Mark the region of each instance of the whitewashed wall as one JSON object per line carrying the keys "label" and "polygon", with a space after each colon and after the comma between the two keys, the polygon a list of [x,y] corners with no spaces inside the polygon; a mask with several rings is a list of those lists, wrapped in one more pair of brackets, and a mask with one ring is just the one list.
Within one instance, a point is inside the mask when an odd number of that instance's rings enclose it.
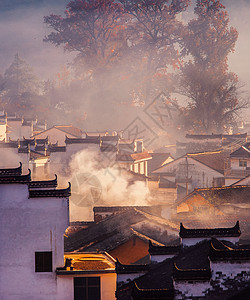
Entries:
{"label": "whitewashed wall", "polygon": [[[64,265],[64,244],[63,237],[65,230],[68,225],[68,208],[67,199],[63,198],[28,198],[28,186],[24,184],[0,184],[0,218],[1,222],[0,229],[1,250],[0,261],[0,272],[1,276],[0,285],[0,299],[9,300],[21,300],[27,299],[31,300],[58,299],[57,294],[57,283],[55,269]],[[35,251],[52,251],[53,269],[52,273],[35,273]]]}
{"label": "whitewashed wall", "polygon": [[195,297],[200,297],[204,296],[208,288],[209,289],[210,288],[210,284],[209,281],[201,281],[203,282],[195,281],[191,282],[185,281],[174,281],[174,288],[178,291],[175,299],[192,299]]}

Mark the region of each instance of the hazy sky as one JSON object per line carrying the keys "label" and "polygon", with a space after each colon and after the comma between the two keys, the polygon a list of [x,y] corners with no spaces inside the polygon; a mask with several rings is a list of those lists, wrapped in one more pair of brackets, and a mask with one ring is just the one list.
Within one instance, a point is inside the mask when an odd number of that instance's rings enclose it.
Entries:
{"label": "hazy sky", "polygon": [[[0,73],[3,73],[13,60],[14,54],[18,52],[34,69],[37,75],[42,79],[53,78],[55,73],[59,71],[63,65],[69,63],[72,56],[65,54],[63,50],[52,45],[42,42],[44,35],[50,31],[43,22],[43,16],[48,15],[51,13],[59,14],[63,13],[68,0],[0,0]],[[235,72],[239,75],[240,80],[246,84],[246,88],[250,91],[250,61],[249,57],[250,41],[250,0],[224,0],[223,2],[226,6],[229,12],[230,20],[232,26],[236,27],[239,32],[239,38],[237,44],[235,53],[230,56],[229,61],[231,70]]]}

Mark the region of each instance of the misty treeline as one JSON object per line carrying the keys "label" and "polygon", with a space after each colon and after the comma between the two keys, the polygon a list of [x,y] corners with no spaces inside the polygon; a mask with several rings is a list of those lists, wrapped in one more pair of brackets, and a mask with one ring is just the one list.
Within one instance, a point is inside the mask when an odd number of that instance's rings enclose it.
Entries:
{"label": "misty treeline", "polygon": [[[196,0],[194,13],[190,19],[189,0],[90,0],[75,0],[69,2],[63,16],[54,14],[44,17],[44,21],[52,31],[43,40],[58,46],[63,46],[65,50],[75,54],[72,63],[59,72],[55,81],[49,80],[39,86],[36,82],[35,76],[31,76],[29,84],[26,75],[19,71],[14,77],[19,82],[16,86],[9,83],[8,73],[14,72],[11,68],[6,71],[2,79],[3,99],[11,109],[19,107],[24,112],[33,105],[33,110],[37,115],[52,121],[62,120],[83,127],[87,124],[94,129],[101,128],[111,121],[115,130],[126,124],[132,115],[150,103],[160,92],[164,92],[170,101],[174,94],[178,104],[178,95],[185,99],[185,103],[179,103],[179,116],[174,121],[174,126],[195,132],[211,133],[225,131],[228,126],[233,124],[238,113],[248,105],[241,94],[237,75],[228,69],[228,55],[233,52],[238,35],[237,30],[229,26],[229,19],[226,9],[219,0]],[[29,86],[29,91],[21,94],[21,84]],[[30,94],[34,96],[32,101]]]}

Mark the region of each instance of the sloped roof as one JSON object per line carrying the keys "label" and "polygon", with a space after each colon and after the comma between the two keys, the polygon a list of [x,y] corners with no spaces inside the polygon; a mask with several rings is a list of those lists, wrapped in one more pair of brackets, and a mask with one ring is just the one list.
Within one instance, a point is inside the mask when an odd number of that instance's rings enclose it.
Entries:
{"label": "sloped roof", "polygon": [[[211,277],[211,273],[209,257],[213,257],[213,250],[211,251],[211,240],[205,240],[193,246],[184,248],[175,256],[160,263],[150,265],[149,270],[146,274],[130,282],[119,287],[117,293],[119,299],[130,299],[131,295],[139,297],[135,299],[174,299],[174,295],[173,290],[174,290],[173,281],[185,281],[194,280],[209,281]],[[237,246],[227,241],[219,241],[213,238],[212,243],[213,247],[216,248],[218,256],[218,260],[222,261],[226,259],[232,260],[232,256],[236,258],[240,258],[241,261],[250,260],[249,251],[250,245],[242,247],[241,245]]]}
{"label": "sloped roof", "polygon": [[145,272],[149,270],[149,265],[129,265],[121,264],[117,258],[116,267],[116,273],[119,274],[125,274],[138,273]]}
{"label": "sloped roof", "polygon": [[241,247],[234,247],[233,245],[227,246],[228,245],[222,243],[215,239],[212,239],[212,240],[210,244],[210,248],[209,257],[211,261],[235,261],[250,260],[250,250],[249,245]]}
{"label": "sloped roof", "polygon": [[137,153],[131,154],[131,156],[134,161],[138,161],[148,159],[152,159],[152,157],[150,153],[146,152],[140,152],[142,153]]}
{"label": "sloped roof", "polygon": [[134,280],[140,289],[173,289],[173,281],[172,279],[174,267],[174,262],[178,268],[188,270],[197,269],[195,270],[203,269],[210,270],[210,265],[208,257],[210,247],[209,249],[210,241],[204,241],[191,247],[185,248],[176,256],[171,259],[169,259],[155,265],[152,265],[151,270],[145,275],[138,278]]}
{"label": "sloped roof", "polygon": [[66,133],[67,134],[73,135],[73,136],[77,137],[81,137],[83,132],[82,131],[82,130],[74,126],[70,125],[55,125],[54,128],[56,128]]}
{"label": "sloped roof", "polygon": [[243,184],[247,182],[250,180],[250,175],[249,175],[245,177],[240,179],[229,186],[241,185],[245,185]]}
{"label": "sloped roof", "polygon": [[121,153],[120,150],[116,156],[116,161],[129,162],[133,163],[132,162],[134,161],[132,157],[131,158],[131,153],[129,153],[122,151]]}
{"label": "sloped roof", "polygon": [[180,245],[172,246],[159,246],[153,245],[151,241],[149,243],[149,249],[148,251],[150,255],[162,255],[177,254],[181,251],[181,247]]}
{"label": "sloped roof", "polygon": [[54,125],[53,127],[49,128],[38,133],[34,135],[34,137],[39,136],[39,135],[49,131],[53,129],[54,128],[59,130],[65,133],[65,134],[69,134],[75,137],[81,137],[83,132],[82,131],[82,130],[78,128],[71,125]]}
{"label": "sloped roof", "polygon": [[[224,159],[226,158],[226,154],[221,151],[217,151],[215,152],[206,152],[191,154],[187,154],[180,157],[172,161],[153,171],[153,174],[164,173],[164,174],[169,172],[167,172],[162,171],[167,168],[169,167],[167,166],[171,166],[178,161],[182,159],[187,157],[194,160],[215,171],[221,173],[219,174],[224,174]],[[171,174],[173,173],[168,173]]]}
{"label": "sloped roof", "polygon": [[250,143],[246,143],[243,147],[242,145],[241,147],[230,154],[230,157],[245,158],[250,158]]}
{"label": "sloped roof", "polygon": [[184,227],[182,223],[181,223],[180,227],[180,231],[179,234],[181,238],[192,238],[209,237],[213,236],[220,237],[238,237],[242,234],[241,233],[239,226],[239,221],[237,221],[234,227],[229,228],[225,228],[201,229],[188,229]]}
{"label": "sloped roof", "polygon": [[[176,232],[175,238],[177,238],[178,228],[173,228],[171,223],[166,220],[141,211],[135,208],[131,207],[131,209],[123,211],[109,217],[108,217],[86,229],[82,229],[65,239],[65,247],[66,251],[72,251],[80,249],[82,251],[92,251],[98,249],[105,251],[109,251],[115,248],[119,245],[125,242],[133,236],[135,235],[140,238],[148,241],[150,238],[157,241],[159,245],[161,241],[158,239],[160,230],[164,231],[166,235],[160,237],[166,241],[170,238],[167,234],[168,229]],[[140,222],[144,221],[144,223]]]}
{"label": "sloped roof", "polygon": [[186,154],[190,157],[191,157],[197,161],[223,174],[224,172],[224,162],[227,157],[228,157],[227,153],[220,151],[216,151],[212,152],[206,152],[190,154]]}
{"label": "sloped roof", "polygon": [[236,186],[228,186],[212,188],[206,188],[196,189],[182,199],[181,199],[175,203],[175,207],[182,203],[186,202],[186,201],[194,196],[199,194],[200,195],[205,199],[215,198],[222,203],[241,203],[248,202],[250,195],[250,186],[246,185],[244,186],[238,185],[234,185]]}
{"label": "sloped roof", "polygon": [[161,167],[165,161],[169,158],[173,158],[170,153],[150,153],[152,157],[152,158],[148,163],[148,172],[149,174],[155,170]]}

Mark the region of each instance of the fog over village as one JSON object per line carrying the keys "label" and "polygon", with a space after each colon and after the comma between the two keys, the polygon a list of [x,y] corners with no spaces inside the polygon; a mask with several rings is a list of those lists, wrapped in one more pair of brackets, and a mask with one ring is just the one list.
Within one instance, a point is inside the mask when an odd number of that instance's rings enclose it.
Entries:
{"label": "fog over village", "polygon": [[250,37],[250,2],[246,0],[54,0],[0,0],[0,239],[0,299],[13,300],[110,300],[169,299],[249,299],[250,291],[250,65],[249,57]]}

